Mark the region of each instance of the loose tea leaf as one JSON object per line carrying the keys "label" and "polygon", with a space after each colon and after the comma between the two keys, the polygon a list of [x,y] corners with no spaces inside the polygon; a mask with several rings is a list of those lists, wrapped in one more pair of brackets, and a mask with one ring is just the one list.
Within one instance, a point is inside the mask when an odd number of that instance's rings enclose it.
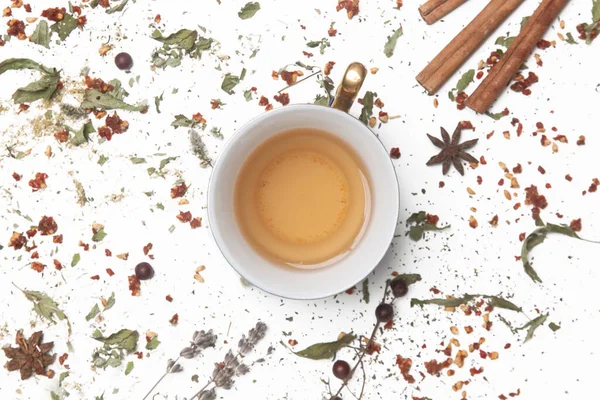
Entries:
{"label": "loose tea leaf", "polygon": [[388,39],[384,47],[384,54],[389,58],[393,56],[394,52],[397,42],[398,38],[403,35],[403,30],[401,26],[392,34],[392,35],[388,36]]}
{"label": "loose tea leaf", "polygon": [[239,18],[243,20],[251,18],[256,14],[256,12],[260,10],[260,4],[257,2],[248,2],[238,13]]}
{"label": "loose tea leaf", "polygon": [[549,314],[543,314],[534,319],[530,321],[522,327],[516,328],[517,331],[527,329],[527,334],[525,339],[524,342],[525,343],[532,339],[534,335],[536,329],[543,325],[547,318],[548,318]]}
{"label": "loose tea leaf", "polygon": [[556,324],[557,323],[552,322],[549,324],[549,328],[554,332],[555,332],[561,328],[561,326]]}
{"label": "loose tea leaf", "polygon": [[107,14],[111,14],[117,12],[123,11],[124,7],[125,7],[129,0],[123,0],[121,3],[107,10],[106,11]]}
{"label": "loose tea leaf", "polygon": [[92,237],[92,241],[97,242],[101,241],[108,235],[104,232],[104,228],[100,228]]}
{"label": "loose tea leaf", "polygon": [[115,304],[115,295],[113,291],[111,294],[111,295],[107,301],[105,306],[104,307],[104,311],[111,309]]}
{"label": "loose tea leaf", "polygon": [[145,348],[148,350],[152,350],[156,349],[161,342],[157,339],[159,338],[155,336],[148,342],[146,344]]}
{"label": "loose tea leaf", "polygon": [[117,332],[112,334],[107,337],[101,336],[93,338],[107,345],[111,346],[115,346],[115,348],[124,350],[129,353],[133,352],[136,348],[139,337],[139,333],[137,331],[126,329],[122,329]]}
{"label": "loose tea leaf", "polygon": [[508,48],[516,38],[515,36],[510,36],[506,35],[508,36],[499,36],[495,42],[495,44]]}
{"label": "loose tea leaf", "polygon": [[85,92],[83,100],[81,104],[81,108],[95,108],[107,110],[116,109],[121,109],[131,111],[142,111],[146,109],[147,105],[139,105],[135,106],[128,104],[114,96],[112,93],[103,93],[96,89],[92,89]]}
{"label": "loose tea leaf", "polygon": [[179,114],[174,117],[175,118],[171,125],[172,126],[176,128],[181,127],[193,127],[199,123],[186,117],[183,115]]}
{"label": "loose tea leaf", "polygon": [[578,43],[574,38],[573,36],[569,31],[566,35],[566,42],[570,44],[578,44]]}
{"label": "loose tea leaf", "polygon": [[237,76],[227,73],[224,78],[221,87],[221,89],[229,94],[233,94],[233,88],[234,88],[239,84],[240,80],[241,79]]}
{"label": "loose tea leaf", "polygon": [[80,254],[76,253],[77,254],[74,254],[72,258],[71,265],[73,267],[77,265],[80,260]]}
{"label": "loose tea leaf", "polygon": [[359,120],[368,126],[370,117],[373,115],[373,110],[374,98],[376,95],[376,93],[369,91],[367,91],[364,96],[362,102],[363,107],[360,115]]}
{"label": "loose tea leaf", "polygon": [[145,158],[133,157],[131,157],[130,160],[132,163],[133,164],[139,164],[146,163],[146,162]]}
{"label": "loose tea leaf", "polygon": [[51,33],[47,21],[41,19],[31,36],[30,41],[36,44],[49,48],[50,38]]}
{"label": "loose tea leaf", "polygon": [[7,71],[12,70],[35,69],[43,74],[39,81],[35,81],[24,87],[17,90],[12,97],[15,104],[29,103],[41,99],[49,100],[55,92],[57,88],[59,80],[59,74],[56,69],[46,67],[32,60],[23,58],[11,58],[0,63],[0,75]]}
{"label": "loose tea leaf", "polygon": [[507,115],[502,111],[497,113],[492,113],[488,111],[486,111],[485,114],[491,118],[495,120],[499,120],[504,117]]}
{"label": "loose tea leaf", "polygon": [[396,280],[403,280],[406,284],[408,286],[414,284],[422,279],[420,274],[399,274],[392,279],[390,283],[394,282]]}
{"label": "loose tea leaf", "polygon": [[416,299],[415,298],[411,299],[411,307],[417,305],[421,307],[428,304],[432,304],[447,307],[456,307],[467,304],[477,298],[482,298],[490,300],[489,304],[495,307],[506,309],[518,312],[522,312],[522,309],[506,299],[496,296],[473,294],[466,294],[461,297],[442,299],[437,298],[424,300]]}
{"label": "loose tea leaf", "polygon": [[475,71],[476,70],[472,69],[464,73],[457,83],[455,90],[458,92],[463,92],[468,87],[470,83],[474,81]]}
{"label": "loose tea leaf", "polygon": [[129,373],[133,370],[134,366],[134,365],[133,361],[129,361],[126,367],[125,371],[125,375],[129,375]]}
{"label": "loose tea leaf", "polygon": [[293,353],[301,357],[317,360],[328,359],[332,359],[335,355],[341,348],[349,346],[357,337],[352,333],[344,335],[341,339],[333,342],[317,343],[306,348],[306,349]]}
{"label": "loose tea leaf", "polygon": [[178,31],[165,37],[162,34],[159,30],[155,30],[152,34],[152,38],[169,46],[189,51],[193,49],[196,40],[198,35],[198,31],[186,29],[182,29]]}
{"label": "loose tea leaf", "polygon": [[370,300],[369,283],[369,282],[368,278],[363,281],[362,286],[363,300],[368,304]]}
{"label": "loose tea leaf", "polygon": [[69,14],[64,14],[63,19],[55,23],[50,27],[51,31],[56,32],[62,41],[64,41],[78,25],[77,22],[77,18],[75,18]]}
{"label": "loose tea leaf", "polygon": [[85,318],[87,322],[88,321],[94,318],[100,313],[100,309],[98,305],[96,303]]}
{"label": "loose tea leaf", "polygon": [[91,122],[89,121],[83,125],[79,130],[75,130],[69,127],[66,128],[74,135],[70,139],[70,143],[74,146],[78,146],[85,143],[89,141],[89,134],[96,131]]}
{"label": "loose tea leaf", "polygon": [[425,211],[421,211],[413,214],[406,220],[407,225],[416,224],[416,225],[409,228],[408,236],[414,241],[418,241],[422,239],[425,231],[439,231],[444,230],[450,228],[450,224],[443,227],[437,227],[437,225],[431,223],[427,223],[427,214]]}

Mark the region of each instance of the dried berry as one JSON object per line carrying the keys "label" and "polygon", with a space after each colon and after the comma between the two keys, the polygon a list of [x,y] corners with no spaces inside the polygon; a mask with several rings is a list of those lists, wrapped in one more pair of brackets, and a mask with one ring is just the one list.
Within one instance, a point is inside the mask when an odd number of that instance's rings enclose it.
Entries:
{"label": "dried berry", "polygon": [[391,282],[390,286],[395,297],[402,297],[406,295],[408,291],[408,286],[406,282],[402,279],[395,279]]}
{"label": "dried berry", "polygon": [[128,53],[122,52],[118,54],[117,54],[115,58],[115,63],[117,67],[121,70],[128,70],[133,66],[133,62],[132,57]]}
{"label": "dried berry", "polygon": [[393,319],[394,313],[393,306],[389,304],[385,303],[382,303],[377,306],[375,313],[378,322],[385,323]]}
{"label": "dried berry", "polygon": [[349,364],[345,361],[341,360],[337,360],[333,365],[332,369],[333,375],[339,379],[344,380],[349,379],[350,375],[351,369]]}
{"label": "dried berry", "polygon": [[141,280],[147,280],[152,278],[154,274],[154,271],[152,267],[149,263],[145,262],[140,262],[135,268],[135,273],[137,278]]}

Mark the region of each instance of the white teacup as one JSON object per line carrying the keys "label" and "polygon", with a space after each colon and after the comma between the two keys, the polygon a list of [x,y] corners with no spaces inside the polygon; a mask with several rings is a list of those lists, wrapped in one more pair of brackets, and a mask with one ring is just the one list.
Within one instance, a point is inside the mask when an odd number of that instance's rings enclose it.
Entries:
{"label": "white teacup", "polygon": [[[263,114],[244,125],[227,143],[215,164],[210,181],[208,195],[208,210],[209,224],[217,244],[229,264],[250,283],[267,292],[283,297],[295,299],[313,299],[331,296],[344,291],[365,279],[385,255],[393,238],[397,223],[399,210],[399,194],[396,174],[388,153],[373,132],[360,121],[341,110],[348,110],[362,83],[367,70],[361,64],[355,63],[349,66],[332,108],[310,104],[302,105],[290,105]],[[295,128],[315,128],[329,132],[348,144],[362,160],[370,183],[371,195],[371,214],[363,235],[346,256],[333,264],[319,269],[309,269],[283,268],[258,254],[246,240],[237,224],[234,209],[234,192],[238,174],[246,159],[261,143],[277,134]]]}

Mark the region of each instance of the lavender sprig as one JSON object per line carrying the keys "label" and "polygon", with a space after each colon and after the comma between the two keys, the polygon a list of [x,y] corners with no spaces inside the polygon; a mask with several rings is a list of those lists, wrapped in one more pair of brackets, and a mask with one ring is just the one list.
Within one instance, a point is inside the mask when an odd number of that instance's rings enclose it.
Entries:
{"label": "lavender sprig", "polygon": [[[207,331],[201,330],[203,331],[195,331],[189,346],[184,347],[180,352],[179,356],[175,360],[169,359],[167,363],[167,367],[166,371],[153,386],[142,400],[146,399],[169,373],[177,373],[183,371],[183,367],[177,362],[181,357],[188,359],[191,359],[199,355],[203,349],[210,347],[214,347],[216,343],[217,337],[212,330]],[[217,397],[210,397],[210,394],[205,394],[199,399],[204,400],[211,400]]]}
{"label": "lavender sprig", "polygon": [[[262,322],[258,322],[254,328],[250,329],[247,335],[243,335],[238,344],[238,352],[234,355],[233,351],[229,350],[225,356],[224,361],[220,363],[216,363],[210,379],[204,387],[190,398],[190,400],[211,400],[215,397],[209,397],[214,395],[216,398],[215,388],[221,388],[227,390],[232,389],[234,382],[233,377],[243,375],[249,372],[250,368],[239,360],[253,349],[259,341],[265,337],[267,326]],[[216,385],[209,391],[206,389],[212,384]]]}

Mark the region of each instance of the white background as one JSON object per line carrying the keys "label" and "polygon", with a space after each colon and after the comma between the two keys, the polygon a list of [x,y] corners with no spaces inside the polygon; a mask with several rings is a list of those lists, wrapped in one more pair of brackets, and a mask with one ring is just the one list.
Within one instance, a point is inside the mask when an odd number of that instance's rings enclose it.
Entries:
{"label": "white background", "polygon": [[[66,324],[50,325],[36,317],[24,296],[12,285],[45,292],[57,300],[72,322],[74,353],[69,354],[70,375],[63,384],[73,399],[93,399],[104,392],[104,399],[140,399],[197,329],[213,329],[219,336],[218,345],[195,360],[185,360],[183,373],[168,376],[157,391],[171,399],[189,396],[196,391],[233,343],[260,319],[269,326],[268,335],[248,360],[265,357],[267,361],[236,381],[233,390],[217,392],[222,399],[320,399],[327,391],[320,379],[331,379],[334,389],[340,383],[331,375],[331,361],[313,361],[296,357],[277,342],[295,338],[297,350],[316,342],[334,340],[341,331],[368,334],[373,327],[375,306],[390,273],[420,273],[423,278],[396,306],[395,328],[380,334],[381,354],[366,358],[367,379],[364,399],[461,399],[450,387],[459,379],[469,380],[469,366],[485,367],[466,388],[468,399],[495,399],[521,388],[521,399],[589,399],[596,390],[599,245],[553,236],[534,251],[535,266],[544,284],[533,284],[514,257],[520,254],[519,234],[535,229],[528,206],[513,211],[513,203],[524,200],[524,188],[534,183],[550,202],[541,218],[557,223],[583,218],[583,237],[600,240],[599,193],[582,196],[594,177],[600,177],[597,110],[599,100],[598,43],[573,45],[558,41],[557,31],[576,33],[575,24],[591,21],[591,1],[573,1],[561,15],[567,26],[562,31],[556,21],[545,38],[557,41],[557,47],[538,51],[545,64],[540,69],[531,58],[526,64],[541,77],[529,97],[506,90],[492,111],[510,108],[511,115],[498,121],[457,108],[446,95],[463,73],[488,56],[498,35],[518,32],[521,17],[530,15],[538,2],[528,1],[500,27],[440,92],[438,109],[413,78],[483,6],[483,1],[471,1],[432,27],[420,20],[417,2],[407,0],[400,11],[392,0],[362,1],[360,15],[349,21],[344,12],[335,13],[336,1],[261,1],[261,10],[251,20],[241,21],[236,14],[245,1],[138,1],[128,6],[125,13],[106,14],[100,9],[83,11],[89,20],[83,31],[75,30],[63,44],[51,43],[51,50],[14,38],[0,49],[3,58],[26,57],[60,69],[67,88],[76,88],[81,68],[88,65],[91,76],[122,80],[130,94],[127,101],[149,100],[149,114],[118,112],[131,125],[127,132],[99,145],[96,133],[89,144],[75,148],[57,143],[51,130],[36,138],[29,127],[32,119],[45,112],[39,101],[20,116],[10,97],[14,89],[30,81],[37,73],[10,71],[2,76],[1,145],[33,152],[21,161],[2,156],[0,170],[2,178],[0,232],[4,248],[0,252],[0,345],[12,344],[18,328],[28,334],[41,328],[59,356],[66,351]],[[386,258],[369,278],[372,302],[364,304],[359,284],[354,294],[310,302],[283,300],[244,285],[218,252],[206,224],[194,231],[174,218],[181,209],[206,218],[205,197],[210,168],[204,171],[189,150],[186,130],[169,127],[174,115],[201,113],[228,138],[247,120],[263,112],[256,99],[246,103],[242,92],[253,86],[270,99],[285,83],[271,79],[271,72],[299,60],[318,67],[335,60],[332,79],[338,82],[346,65],[355,60],[380,69],[376,75],[369,75],[363,89],[377,92],[389,114],[401,116],[376,129],[386,147],[401,147],[402,157],[395,161],[401,188],[401,221],[421,209],[437,215],[453,228],[416,243],[404,237],[395,239]],[[515,336],[498,319],[498,313],[518,326],[527,322],[526,316],[506,311],[492,313],[493,331],[483,332],[481,318],[446,312],[434,306],[410,309],[410,297],[429,298],[434,285],[448,296],[466,293],[503,294],[522,307],[529,318],[546,311],[562,329],[554,333],[546,326],[540,327],[532,341],[522,345],[525,333]],[[127,377],[121,368],[92,371],[89,357],[97,344],[90,336],[97,327],[108,334],[126,327],[144,333],[149,330],[159,333],[160,346],[141,361],[131,355],[136,367]],[[201,60],[185,59],[181,67],[153,72],[148,59],[158,43],[150,38],[156,13],[163,17],[159,27],[165,33],[204,26],[221,45],[215,55],[204,54]],[[440,125],[451,131],[459,120],[471,120],[477,129],[463,133],[463,139],[481,138],[471,154],[487,159],[487,165],[442,177],[441,166],[425,167],[425,162],[437,151],[424,134],[439,135]],[[481,360],[473,353],[454,377],[419,377],[424,361],[444,359],[439,343],[452,337],[449,327],[459,326],[462,349],[484,335],[486,351],[500,351],[497,361]],[[30,223],[12,211],[17,209],[37,222],[44,215],[53,215],[65,240],[54,256],[51,240],[35,236],[41,261],[50,267],[41,275],[29,268],[29,254],[6,247],[13,230],[26,231]],[[59,380],[39,377],[20,382],[19,374],[0,369],[0,399],[47,399]],[[156,277],[142,284],[142,297],[131,297],[126,279],[138,262],[147,260],[141,248],[151,241]],[[510,167],[523,164],[517,200],[507,201],[497,183],[504,176],[499,161]],[[569,137],[556,154],[532,135],[537,121]],[[116,293],[116,304],[99,322],[83,318],[102,295],[106,297]],[[288,90],[292,103],[311,102],[320,89],[314,80]],[[220,90],[223,73],[239,74],[244,66],[249,73],[231,96]],[[396,354],[412,358],[416,385],[405,384],[395,363]],[[189,205],[180,206],[168,194],[178,177],[190,184]],[[77,246],[79,239],[91,244],[91,224],[103,223],[108,236],[88,253]],[[326,37],[333,21],[338,32],[323,56],[303,44]],[[392,59],[382,54],[386,37],[401,25],[405,28]],[[136,62],[130,75],[116,69],[112,58],[120,51],[128,51]],[[146,170],[167,156],[180,157],[168,165],[166,178],[149,177]],[[33,194],[27,183],[38,172],[48,173],[48,188]],[[83,207],[77,205],[73,178],[81,182],[91,201]],[[45,7],[68,4],[63,1],[36,1],[31,15],[38,16]],[[211,138],[207,128],[205,140],[212,155],[217,156],[224,142]],[[129,261],[104,257],[105,247],[115,254],[129,252]],[[206,264],[203,284],[193,279],[195,267]],[[525,126],[521,138],[509,121],[516,116]],[[97,50],[108,41],[116,47],[105,58]],[[152,99],[164,92],[160,115],[156,113]],[[210,110],[210,100],[218,98],[227,104],[220,110]],[[60,274],[52,269],[54,257],[67,266]],[[72,269],[69,264],[74,253],[81,253],[81,262]],[[129,157],[145,157],[147,164],[132,165]],[[501,223],[494,229],[487,223],[496,213]],[[470,214],[480,222],[476,230],[468,226]],[[128,88],[129,77],[140,75],[140,83]],[[588,138],[585,147],[574,144],[580,134]],[[167,321],[177,312],[180,322],[175,328]],[[96,163],[101,153],[110,158],[102,167]],[[467,337],[461,327],[472,325],[476,331]],[[350,360],[353,351],[344,349],[338,356]],[[21,20],[28,16],[20,8],[12,13]],[[54,154],[49,160],[43,153],[49,144]],[[24,176],[17,184],[11,177],[14,171]],[[360,392],[360,374],[351,386]],[[309,61],[302,53],[304,49],[315,54]],[[247,59],[256,47],[261,48],[254,59]],[[77,105],[77,95],[63,99]],[[548,172],[543,176],[536,170],[540,164]],[[121,202],[110,200],[124,190]],[[109,278],[104,269],[112,268],[116,275]],[[65,369],[54,363],[57,376]],[[190,381],[198,373],[200,384]],[[270,344],[275,352],[266,357]]]}

